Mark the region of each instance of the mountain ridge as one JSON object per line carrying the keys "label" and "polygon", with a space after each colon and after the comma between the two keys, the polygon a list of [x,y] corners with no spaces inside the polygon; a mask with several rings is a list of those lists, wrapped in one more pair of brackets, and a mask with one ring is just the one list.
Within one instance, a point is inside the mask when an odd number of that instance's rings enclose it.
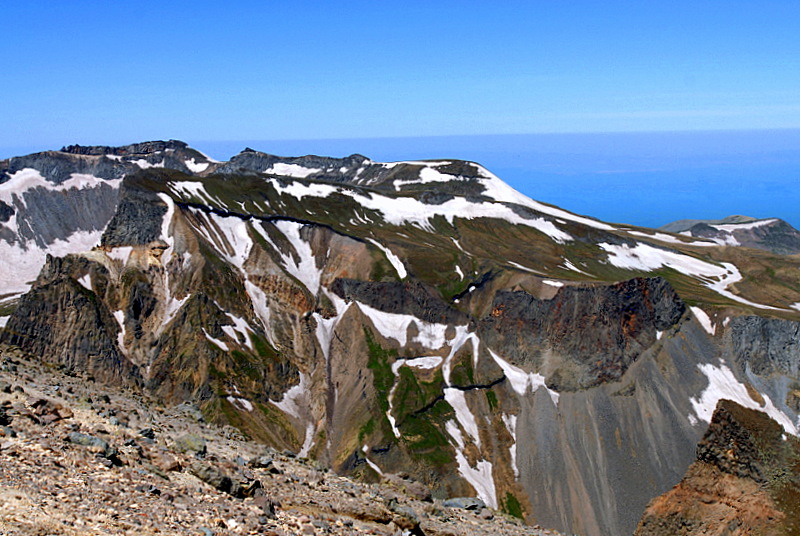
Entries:
{"label": "mountain ridge", "polygon": [[[373,163],[357,155],[350,160],[295,160],[247,151],[234,167],[211,161],[189,147],[167,147],[146,155],[75,155],[120,166],[121,179],[87,178],[65,166],[57,171],[71,187],[52,188],[35,168],[14,169],[0,188],[16,212],[0,230],[0,246],[31,246],[18,231],[38,203],[58,216],[57,198],[95,207],[111,201],[87,195],[96,188],[114,195],[112,215],[92,221],[91,244],[63,257],[47,257],[30,290],[7,286],[5,326],[0,339],[67,369],[88,370],[104,381],[144,390],[165,404],[196,403],[209,421],[232,424],[257,440],[312,457],[340,473],[370,479],[380,472],[408,472],[442,496],[477,495],[490,506],[522,512],[528,521],[586,535],[633,532],[647,501],[678,483],[721,395],[720,382],[732,385],[738,402],[768,412],[795,433],[799,408],[790,388],[798,379],[796,346],[784,344],[796,335],[800,298],[797,259],[629,226],[609,224],[534,201],[518,193],[476,163],[450,161]],[[44,255],[53,248],[40,236]]]}

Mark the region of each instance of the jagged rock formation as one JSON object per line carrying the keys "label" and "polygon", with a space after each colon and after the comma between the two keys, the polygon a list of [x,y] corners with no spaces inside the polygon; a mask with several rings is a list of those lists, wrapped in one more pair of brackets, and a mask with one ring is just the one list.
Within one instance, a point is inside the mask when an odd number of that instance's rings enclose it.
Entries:
{"label": "jagged rock formation", "polygon": [[745,408],[731,401],[721,400],[718,405],[708,429],[696,449],[696,460],[689,468],[681,482],[670,491],[650,503],[635,533],[636,536],[723,534],[734,536],[747,535],[775,535],[796,534],[800,528],[800,472],[797,465],[800,458],[800,442],[795,436],[788,436],[781,426],[762,412]]}
{"label": "jagged rock formation", "polygon": [[722,245],[741,246],[769,251],[776,254],[789,255],[800,253],[800,232],[782,219],[773,218],[760,220],[743,216],[733,216],[720,220],[682,220],[665,225],[660,229],[693,237],[708,239]]}
{"label": "jagged rock formation", "polygon": [[[649,499],[673,487],[693,460],[693,449],[723,396],[768,413],[796,435],[800,393],[795,344],[798,318],[797,260],[765,254],[752,258],[685,237],[606,224],[528,199],[475,163],[451,161],[380,164],[357,155],[342,159],[314,157],[283,158],[247,150],[226,162],[213,162],[177,141],[116,148],[70,148],[56,158],[99,158],[122,166],[113,212],[92,245],[64,257],[49,257],[29,292],[16,299],[0,338],[66,368],[90,371],[96,378],[142,390],[166,404],[193,402],[209,420],[234,425],[251,437],[314,459],[338,472],[369,480],[383,473],[408,473],[438,496],[478,496],[488,504],[540,524],[584,535],[631,533]],[[43,174],[32,167],[10,173],[6,189],[17,208],[31,191],[19,179]],[[780,266],[767,280],[754,276],[769,266]]]}

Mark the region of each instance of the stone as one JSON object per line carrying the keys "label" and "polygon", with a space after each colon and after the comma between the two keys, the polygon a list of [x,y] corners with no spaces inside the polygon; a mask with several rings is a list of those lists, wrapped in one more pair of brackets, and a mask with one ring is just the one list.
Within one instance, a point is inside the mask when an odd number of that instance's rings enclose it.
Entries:
{"label": "stone", "polygon": [[67,437],[67,441],[74,444],[86,447],[91,451],[106,458],[110,458],[116,455],[116,450],[114,449],[104,440],[90,435],[77,432],[71,432]]}
{"label": "stone", "polygon": [[190,434],[185,434],[176,439],[174,445],[176,451],[183,453],[193,454],[198,457],[202,457],[206,455],[207,449],[206,443],[204,439],[197,435],[189,433]]}
{"label": "stone", "polygon": [[481,510],[486,508],[486,504],[479,498],[465,497],[461,497],[457,498],[451,498],[443,501],[443,506],[450,508],[455,508],[467,510]]}

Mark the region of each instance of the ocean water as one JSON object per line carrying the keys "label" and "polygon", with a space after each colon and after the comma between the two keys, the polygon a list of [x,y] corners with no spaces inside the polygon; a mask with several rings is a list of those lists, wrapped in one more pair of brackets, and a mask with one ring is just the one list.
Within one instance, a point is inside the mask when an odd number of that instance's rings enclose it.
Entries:
{"label": "ocean water", "polygon": [[477,161],[511,185],[534,199],[606,221],[652,227],[657,227],[679,219],[715,219],[734,214],[742,214],[758,218],[779,217],[800,228],[800,134],[799,130],[575,134],[541,134],[328,140],[196,141],[191,143],[217,159],[227,159],[247,147],[283,156],[311,154],[342,156],[358,153],[377,161],[455,158]]}

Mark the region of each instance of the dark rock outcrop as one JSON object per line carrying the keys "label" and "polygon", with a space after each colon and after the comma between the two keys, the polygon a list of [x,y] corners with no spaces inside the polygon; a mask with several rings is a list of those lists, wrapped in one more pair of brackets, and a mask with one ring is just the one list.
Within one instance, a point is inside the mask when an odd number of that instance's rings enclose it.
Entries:
{"label": "dark rock outcrop", "polygon": [[640,354],[655,342],[658,331],[665,331],[677,323],[685,311],[685,306],[668,282],[660,278],[643,279],[639,278],[609,286],[565,287],[551,300],[539,299],[523,291],[496,293],[490,315],[480,321],[479,334],[491,347],[502,349],[512,362],[537,370],[544,366],[544,353],[552,353],[560,357],[560,362],[548,372],[548,385],[558,391],[583,389],[602,383],[619,379]]}

